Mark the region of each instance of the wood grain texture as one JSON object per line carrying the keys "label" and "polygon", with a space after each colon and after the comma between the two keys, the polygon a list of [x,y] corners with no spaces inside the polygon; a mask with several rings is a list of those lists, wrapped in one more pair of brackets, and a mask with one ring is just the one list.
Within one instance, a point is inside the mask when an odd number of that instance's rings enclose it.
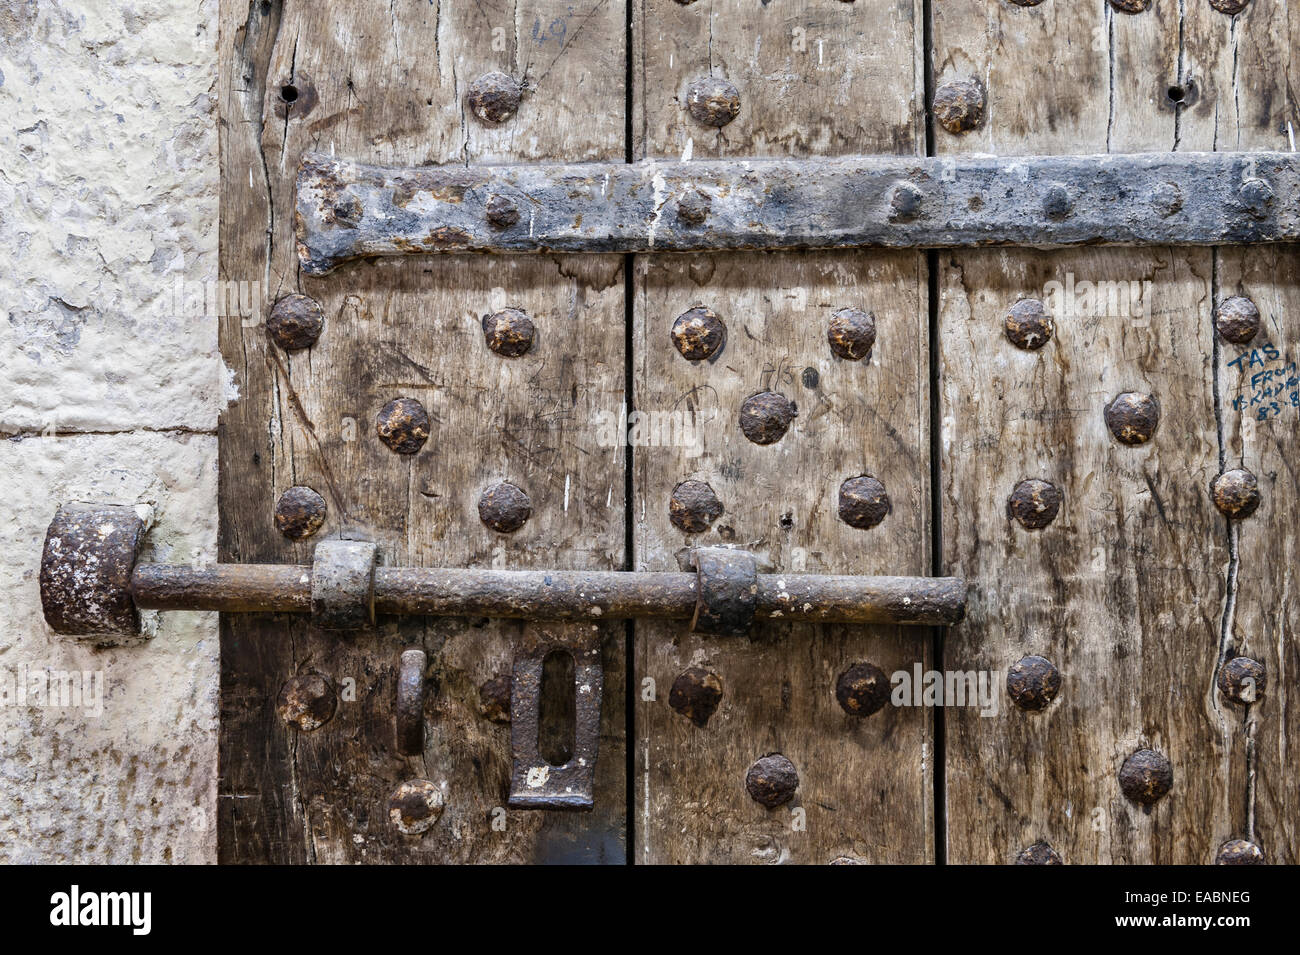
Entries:
{"label": "wood grain texture", "polygon": [[[1225,295],[1220,251],[1152,250],[1140,253],[971,253],[940,256],[944,572],[966,571],[979,580],[971,615],[946,646],[945,667],[1007,666],[1026,653],[1042,653],[1062,668],[1061,697],[1041,714],[1007,709],[993,722],[957,710],[948,714],[947,801],[950,861],[1011,862],[1022,847],[1046,838],[1068,862],[1211,862],[1221,842],[1250,832],[1253,746],[1239,716],[1213,688],[1237,590],[1226,524],[1209,503],[1206,483],[1219,469],[1222,370],[1216,384],[1213,303]],[[936,132],[938,154],[976,150],[1000,153],[1289,148],[1276,134],[1295,107],[1281,87],[1291,42],[1285,6],[1256,3],[1234,20],[1201,3],[1161,4],[1133,17],[1115,13],[1105,4],[1022,7],[956,1],[935,6],[935,70],[960,51],[963,69],[988,79],[989,109],[987,126],[961,138]],[[1000,317],[1019,297],[1041,297],[1047,281],[1066,282],[1068,272],[1078,281],[1151,282],[1149,316],[1083,303],[1073,317],[1056,315],[1056,338],[1039,352],[1019,352],[1001,334]],[[1130,449],[1115,442],[1102,423],[1100,404],[1129,387],[1159,395],[1163,422],[1152,445]],[[1147,815],[1120,794],[1115,772],[1139,745],[1162,749],[1174,762],[1175,788]],[[1027,531],[1007,520],[1004,507],[1012,482],[1031,475],[1064,482],[1062,514],[1045,530]],[[1076,65],[1053,84],[1023,64],[1057,62],[1064,56]],[[1256,82],[1243,77],[1241,63],[1267,64],[1279,79]],[[1280,269],[1286,253],[1259,250]],[[1279,793],[1275,807],[1295,804]]]}
{"label": "wood grain texture", "polygon": [[[695,447],[649,446],[634,448],[633,518],[637,569],[677,570],[689,545],[727,543],[750,548],[772,572],[927,573],[929,568],[928,367],[924,257],[914,253],[853,253],[638,256],[634,282],[634,408],[645,414],[685,413],[700,441]],[[889,707],[867,718],[848,716],[835,700],[836,680],[848,666],[867,660],[889,673],[929,661],[930,633],[924,629],[763,625],[751,639],[697,638],[684,627],[642,622],[636,626],[636,862],[827,863],[840,856],[864,862],[923,862],[933,857],[931,720],[924,709]],[[718,0],[685,6],[659,0],[634,7],[634,157],[676,157],[921,152],[919,4],[884,2],[755,4]],[[737,414],[746,397],[768,389],[795,401],[799,415],[779,443],[760,447],[741,435]],[[676,317],[698,304],[713,309],[727,325],[727,344],[711,361],[687,362],[669,340]],[[893,512],[873,530],[855,530],[838,519],[840,482],[865,472],[880,478],[892,499]],[[689,83],[710,74],[735,83],[743,104],[736,120],[717,131],[697,124],[682,110]],[[767,810],[746,792],[746,772],[756,759],[778,751],[794,763],[800,783],[791,803]],[[826,340],[831,314],[848,306],[874,313],[879,337],[869,361],[834,358]],[[721,705],[702,728],[669,706],[671,686],[689,666],[710,670],[722,683]],[[669,521],[669,496],[684,479],[708,482],[726,509],[705,532],[686,534]]]}
{"label": "wood grain texture", "polygon": [[[316,539],[342,536],[377,540],[383,562],[396,565],[620,568],[624,562],[623,451],[600,445],[594,414],[621,403],[624,377],[622,268],[620,260],[468,259],[354,264],[323,280],[300,280],[292,240],[292,182],[299,156],[310,150],[387,163],[610,159],[624,155],[624,11],[611,3],[361,4],[229,3],[222,4],[222,278],[265,280],[271,302],[286,291],[305,291],[325,308],[326,330],[313,349],[287,354],[268,345],[264,328],[223,323],[221,346],[240,396],[223,417],[221,439],[222,561],[307,562]],[[377,633],[338,638],[279,617],[250,617],[224,621],[219,845],[226,862],[341,862],[624,861],[623,629],[614,628],[605,646],[606,677],[595,812],[587,815],[496,811],[505,804],[510,768],[509,730],[480,714],[479,685],[508,669],[521,625],[464,619],[382,621]],[[422,756],[402,758],[394,741],[395,685],[400,651],[423,646],[430,658],[425,750]],[[310,734],[290,729],[275,716],[276,695],[289,676],[309,671],[326,675],[341,693],[334,719]],[[387,799],[398,782],[425,777],[442,787],[447,805],[439,822],[423,837],[400,835],[388,822]],[[278,534],[270,520],[277,494],[298,483],[315,487],[327,500],[329,515],[317,537],[295,545]],[[387,400],[416,397],[431,416],[430,440],[415,456],[394,455],[375,435],[376,416]],[[526,93],[515,119],[489,128],[464,107],[467,85],[494,68],[526,80]],[[527,355],[509,360],[487,350],[479,319],[508,304],[525,309],[537,326],[537,342]],[[479,520],[476,502],[483,489],[505,479],[527,490],[532,518],[512,536],[489,531]]]}
{"label": "wood grain texture", "polygon": [[[1221,341],[1217,350],[1217,389],[1222,421],[1221,466],[1248,469],[1258,477],[1263,504],[1253,517],[1227,527],[1233,558],[1228,570],[1230,600],[1221,634],[1220,663],[1240,654],[1264,663],[1268,683],[1260,702],[1245,708],[1220,700],[1221,715],[1243,747],[1246,772],[1242,822],[1229,836],[1257,843],[1269,864],[1296,864],[1300,859],[1300,785],[1295,772],[1296,740],[1300,740],[1300,660],[1296,640],[1300,603],[1296,576],[1300,514],[1300,477],[1297,473],[1300,384],[1295,368],[1300,355],[1300,247],[1224,248],[1215,253],[1216,303],[1234,295],[1248,296],[1260,310],[1262,327],[1255,340],[1244,347]],[[1207,9],[1189,19],[1189,49],[1207,49],[1232,100],[1216,132],[1216,149],[1294,149],[1300,111],[1292,78],[1300,67],[1300,5],[1252,2],[1242,14],[1230,20]]]}

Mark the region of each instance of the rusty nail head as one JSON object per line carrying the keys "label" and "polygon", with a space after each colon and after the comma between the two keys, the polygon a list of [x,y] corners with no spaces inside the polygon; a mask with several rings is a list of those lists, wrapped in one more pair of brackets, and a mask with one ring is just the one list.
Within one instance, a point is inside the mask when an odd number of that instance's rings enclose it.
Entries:
{"label": "rusty nail head", "polygon": [[502,672],[484,682],[479,688],[480,712],[485,718],[494,723],[507,724],[511,721],[510,711],[512,682],[512,675],[508,672]]}
{"label": "rusty nail head", "polygon": [[876,323],[874,315],[857,308],[848,307],[837,310],[832,316],[828,328],[827,339],[833,353],[840,358],[851,361],[869,359],[876,340]]}
{"label": "rusty nail head", "polygon": [[493,352],[504,357],[514,358],[521,356],[530,350],[534,342],[536,332],[534,324],[522,309],[515,307],[509,307],[483,317],[481,323],[486,345]]}
{"label": "rusty nail head", "polygon": [[723,685],[716,673],[701,667],[690,667],[679,675],[672,684],[669,696],[669,705],[676,712],[701,728],[705,727],[718,708],[723,695]]}
{"label": "rusty nail head", "polygon": [[677,351],[689,361],[699,361],[711,358],[719,352],[726,339],[726,326],[716,313],[702,305],[696,305],[677,317],[670,330],[670,336]]}
{"label": "rusty nail head", "polygon": [[287,351],[309,348],[316,343],[323,329],[324,314],[322,306],[315,300],[304,294],[294,293],[282,297],[274,303],[267,320],[267,330],[272,339],[278,346]]}
{"label": "rusty nail head", "polygon": [[513,199],[499,194],[492,194],[486,204],[486,216],[489,223],[498,228],[506,228],[515,224],[520,220],[520,213],[517,205]]}
{"label": "rusty nail head", "polygon": [[1171,790],[1174,781],[1172,765],[1164,754],[1150,749],[1142,749],[1133,753],[1124,761],[1119,772],[1119,781],[1122,792],[1129,800],[1149,808]]}
{"label": "rusty nail head", "polygon": [[772,392],[762,392],[749,396],[742,404],[739,418],[740,428],[747,439],[758,445],[770,445],[780,441],[797,415],[797,407],[783,395]]}
{"label": "rusty nail head", "polygon": [[1215,313],[1215,327],[1221,338],[1230,343],[1240,345],[1248,344],[1257,334],[1261,325],[1260,313],[1256,305],[1248,298],[1241,296],[1233,296],[1221,302]]}
{"label": "rusty nail head", "polygon": [[1235,703],[1247,705],[1257,702],[1266,689],[1266,672],[1263,664],[1249,657],[1239,656],[1226,662],[1220,670],[1217,680],[1218,689],[1224,697]]}
{"label": "rusty nail head", "polygon": [[389,821],[402,833],[408,835],[419,835],[430,829],[438,820],[444,809],[444,796],[437,784],[425,779],[415,779],[402,782],[389,797]]}
{"label": "rusty nail head", "polygon": [[1031,655],[1020,659],[1008,669],[1006,684],[1008,694],[1019,708],[1026,711],[1038,711],[1047,707],[1058,694],[1062,682],[1060,672],[1054,664],[1041,656]]}
{"label": "rusty nail head", "polygon": [[1262,179],[1247,179],[1242,182],[1238,194],[1243,210],[1250,215],[1257,217],[1262,217],[1267,214],[1268,208],[1273,203],[1274,195],[1272,187]]}
{"label": "rusty nail head", "polygon": [[1216,858],[1216,865],[1265,865],[1263,851],[1255,844],[1246,840],[1234,839],[1223,844],[1220,848]]}
{"label": "rusty nail head", "polygon": [[857,529],[869,529],[879,525],[892,510],[892,505],[883,483],[873,476],[865,474],[846,479],[839,487],[838,516],[848,525]]}
{"label": "rusty nail head", "polygon": [[1126,445],[1133,446],[1145,444],[1154,435],[1160,419],[1160,405],[1153,395],[1131,392],[1126,392],[1118,395],[1105,409],[1105,420],[1108,427],[1117,440]]}
{"label": "rusty nail head", "polygon": [[1018,301],[1009,309],[1004,319],[1005,333],[1009,341],[1017,347],[1026,350],[1035,350],[1042,347],[1052,338],[1054,331],[1054,324],[1041,300],[1026,298]]}
{"label": "rusty nail head", "polygon": [[1063,865],[1062,861],[1058,853],[1045,841],[1039,841],[1023,849],[1017,856],[1015,861],[1015,865]]}
{"label": "rusty nail head", "polygon": [[707,218],[711,208],[711,201],[710,197],[697,189],[692,188],[685,191],[678,200],[677,213],[679,220],[688,225],[701,225]]}
{"label": "rusty nail head", "polygon": [[891,196],[889,218],[893,221],[912,221],[919,216],[923,199],[923,194],[917,186],[911,183],[904,182],[897,185],[893,190]]}
{"label": "rusty nail head", "polygon": [[724,507],[714,490],[708,483],[696,480],[687,480],[679,483],[674,489],[670,498],[669,513],[671,523],[680,530],[687,533],[700,533],[706,531],[724,511]]}
{"label": "rusty nail head", "polygon": [[746,775],[746,786],[749,796],[770,810],[788,802],[793,798],[799,783],[797,771],[792,762],[782,754],[774,753],[762,757],[752,764]]}
{"label": "rusty nail head", "polygon": [[1009,519],[1014,519],[1025,528],[1032,530],[1041,529],[1049,525],[1058,514],[1063,498],[1061,491],[1052,483],[1039,479],[1028,479],[1020,482],[1015,486],[1007,502],[1007,514]]}
{"label": "rusty nail head", "polygon": [[1168,218],[1182,209],[1185,202],[1182,190],[1175,183],[1162,183],[1154,189],[1151,198],[1153,207],[1162,218]]}
{"label": "rusty nail head", "polygon": [[1049,187],[1043,201],[1043,213],[1052,219],[1059,220],[1068,217],[1073,208],[1073,200],[1067,187],[1057,182]]}
{"label": "rusty nail head", "polygon": [[531,502],[527,494],[513,483],[501,482],[483,491],[478,503],[479,517],[486,526],[501,533],[512,533],[524,526],[531,514]]}
{"label": "rusty nail head", "polygon": [[283,685],[277,701],[277,712],[282,721],[300,731],[309,732],[317,729],[330,720],[336,711],[337,699],[333,685],[326,677],[317,673],[307,673],[294,676]]}
{"label": "rusty nail head", "polygon": [[422,404],[415,398],[399,397],[388,402],[379,413],[376,424],[377,435],[396,454],[415,454],[422,448],[429,436],[429,417]]}
{"label": "rusty nail head", "polygon": [[960,134],[976,128],[982,123],[985,111],[985,94],[982,84],[975,79],[945,83],[939,87],[934,96],[933,109],[935,117],[949,133]]}
{"label": "rusty nail head", "polygon": [[1145,11],[1150,7],[1152,0],[1109,0],[1111,6],[1117,11],[1128,14],[1137,14]]}
{"label": "rusty nail head", "polygon": [[1210,0],[1210,5],[1216,10],[1225,14],[1234,15],[1244,10],[1248,5],[1251,0]]}
{"label": "rusty nail head", "polygon": [[326,504],[322,496],[313,489],[305,486],[294,486],[287,489],[279,498],[275,506],[274,521],[276,528],[286,537],[292,540],[300,540],[309,537],[318,531],[323,524],[326,516]]}
{"label": "rusty nail head", "polygon": [[1238,520],[1246,518],[1255,513],[1262,501],[1257,479],[1253,473],[1245,469],[1231,469],[1216,476],[1211,482],[1210,489],[1212,499],[1217,509],[1228,518]]}
{"label": "rusty nail head", "polygon": [[890,680],[880,668],[868,662],[858,662],[845,669],[836,680],[835,695],[838,703],[845,713],[857,717],[867,717],[882,709],[889,699],[891,688]]}
{"label": "rusty nail head", "polygon": [[688,113],[698,122],[707,126],[720,128],[732,122],[740,112],[740,101],[738,89],[731,82],[719,77],[703,77],[692,82],[688,88],[686,106]]}
{"label": "rusty nail head", "polygon": [[514,116],[520,104],[523,86],[513,77],[498,71],[493,71],[481,76],[470,85],[467,95],[468,104],[475,115],[481,120],[488,123],[497,124],[504,122]]}

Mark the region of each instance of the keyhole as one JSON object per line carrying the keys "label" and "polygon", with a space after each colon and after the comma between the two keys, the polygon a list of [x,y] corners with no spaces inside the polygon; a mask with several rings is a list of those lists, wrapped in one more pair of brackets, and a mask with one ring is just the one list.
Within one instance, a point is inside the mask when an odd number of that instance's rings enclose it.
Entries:
{"label": "keyhole", "polygon": [[544,657],[540,697],[538,746],[541,756],[553,766],[564,766],[573,756],[576,733],[576,707],[575,662],[571,652],[557,648]]}

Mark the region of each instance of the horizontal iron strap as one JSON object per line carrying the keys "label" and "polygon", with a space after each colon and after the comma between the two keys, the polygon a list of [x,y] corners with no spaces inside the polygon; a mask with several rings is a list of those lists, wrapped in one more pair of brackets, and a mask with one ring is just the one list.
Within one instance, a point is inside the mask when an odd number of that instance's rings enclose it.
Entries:
{"label": "horizontal iron strap", "polygon": [[1300,154],[1261,152],[1001,157],[857,157],[807,160],[716,160],[603,164],[384,168],[308,154],[297,176],[296,217],[299,256],[305,273],[320,275],[356,257],[413,253],[651,252],[862,247],[931,248],[1002,245],[1043,248],[1082,245],[1215,245],[1300,241]]}
{"label": "horizontal iron strap", "polygon": [[[653,617],[690,620],[696,609],[697,574],[560,571],[516,571],[378,568],[375,572],[375,605],[376,613],[443,616],[474,616],[547,620],[589,620]],[[965,584],[961,579],[881,576],[759,575],[755,617],[802,622],[940,625],[960,622],[965,608]],[[239,612],[309,612],[311,608],[311,567],[287,565],[219,565],[208,568],[142,563],[135,566],[131,582],[131,594],[139,609]]]}

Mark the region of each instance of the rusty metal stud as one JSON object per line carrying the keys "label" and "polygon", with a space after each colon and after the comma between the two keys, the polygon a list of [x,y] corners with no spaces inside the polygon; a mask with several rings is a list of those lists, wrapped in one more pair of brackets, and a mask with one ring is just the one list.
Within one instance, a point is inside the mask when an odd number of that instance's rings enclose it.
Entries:
{"label": "rusty metal stud", "polygon": [[794,796],[799,783],[797,771],[792,762],[782,754],[774,753],[762,757],[752,764],[747,773],[745,782],[747,790],[752,799],[769,809],[775,808],[789,802]]}
{"label": "rusty metal stud", "polygon": [[679,198],[677,206],[677,213],[678,219],[688,226],[697,226],[705,223],[711,208],[711,200],[708,195],[696,189],[688,189]]}
{"label": "rusty metal stud", "polygon": [[671,523],[680,530],[686,533],[701,533],[707,530],[724,511],[724,507],[711,486],[705,482],[694,480],[687,480],[679,483],[673,490],[669,505],[669,515]]}
{"label": "rusty metal stud", "polygon": [[527,494],[513,483],[501,482],[483,491],[478,502],[478,511],[481,521],[488,527],[500,533],[512,533],[522,528],[531,515],[531,501]]}
{"label": "rusty metal stud", "polygon": [[1217,11],[1231,15],[1235,15],[1243,11],[1248,5],[1251,0],[1209,0],[1211,6]]}
{"label": "rusty metal stud", "polygon": [[274,513],[274,522],[277,529],[286,537],[292,540],[302,540],[315,534],[323,524],[326,516],[326,504],[322,496],[313,489],[305,486],[294,486],[287,489],[277,500]]}
{"label": "rusty metal stud", "polygon": [[514,116],[520,104],[523,89],[519,81],[513,77],[498,71],[494,71],[483,75],[472,82],[467,93],[467,101],[473,113],[482,121],[493,124],[500,124]]}
{"label": "rusty metal stud", "polygon": [[1221,338],[1230,343],[1238,345],[1248,344],[1257,334],[1261,326],[1261,317],[1258,308],[1249,298],[1242,296],[1233,296],[1220,303],[1215,314],[1215,327]]}
{"label": "rusty metal stud", "polygon": [[1015,860],[1015,865],[1062,865],[1061,856],[1045,841],[1039,841],[1023,849],[1017,856]]}
{"label": "rusty metal stud", "polygon": [[1144,12],[1150,7],[1152,0],[1109,0],[1111,7],[1119,12],[1129,14],[1136,14]]}
{"label": "rusty metal stud", "polygon": [[314,731],[329,721],[336,712],[337,696],[334,686],[325,676],[314,672],[295,675],[282,686],[278,699],[276,709],[280,719],[288,725],[302,732]]}
{"label": "rusty metal stud", "polygon": [[492,225],[498,228],[507,228],[519,222],[520,214],[516,201],[507,196],[492,193],[485,206],[487,220]]}
{"label": "rusty metal stud", "polygon": [[1160,405],[1153,395],[1131,392],[1120,393],[1106,408],[1104,416],[1107,426],[1117,440],[1126,445],[1137,446],[1147,443],[1155,433],[1160,417]]}
{"label": "rusty metal stud", "polygon": [[933,102],[934,116],[946,131],[955,134],[965,133],[979,126],[983,121],[986,104],[984,88],[978,79],[945,83],[937,89]]}
{"label": "rusty metal stud", "polygon": [[390,795],[388,803],[390,823],[400,832],[406,835],[420,835],[432,828],[443,813],[445,798],[441,788],[430,780],[417,778],[403,782]]}
{"label": "rusty metal stud", "polygon": [[1133,753],[1124,761],[1119,772],[1119,781],[1122,792],[1129,800],[1149,808],[1170,791],[1174,780],[1172,765],[1164,754],[1150,749],[1142,749]]}
{"label": "rusty metal stud", "polygon": [[1162,218],[1169,218],[1183,209],[1185,202],[1183,191],[1174,183],[1166,182],[1158,185],[1151,191],[1151,205]]}
{"label": "rusty metal stud", "polygon": [[351,631],[373,626],[375,621],[374,579],[378,553],[376,545],[371,542],[344,540],[327,540],[316,544],[310,578],[312,624],[321,630],[334,631]]}
{"label": "rusty metal stud", "polygon": [[924,196],[921,190],[914,184],[905,182],[897,185],[893,190],[890,196],[890,208],[889,217],[891,221],[900,222],[908,222],[917,218],[920,214]]}
{"label": "rusty metal stud", "polygon": [[1039,479],[1029,479],[1018,482],[1007,501],[1007,515],[1009,519],[1014,519],[1027,529],[1034,530],[1048,526],[1058,514],[1063,498],[1061,491],[1052,483]]}
{"label": "rusty metal stud", "polygon": [[1210,490],[1212,499],[1217,509],[1225,516],[1233,520],[1245,519],[1255,513],[1262,501],[1256,476],[1248,470],[1239,468],[1222,472],[1211,481]]}
{"label": "rusty metal stud", "polygon": [[39,574],[40,591],[45,621],[57,634],[138,636],[142,623],[128,588],[146,527],[133,507],[71,503],[59,507],[46,533]]}
{"label": "rusty metal stud", "polygon": [[287,351],[309,348],[316,343],[323,329],[324,315],[322,306],[314,299],[304,294],[294,293],[282,297],[274,303],[267,319],[266,328],[273,341],[281,348]]}
{"label": "rusty metal stud", "polygon": [[424,711],[427,685],[425,674],[428,658],[422,649],[413,648],[401,652],[397,688],[396,717],[396,740],[398,750],[409,757],[424,753]]}
{"label": "rusty metal stud", "polygon": [[1006,680],[1006,688],[1009,695],[1019,708],[1026,711],[1039,711],[1047,707],[1058,694],[1062,681],[1060,672],[1054,664],[1040,656],[1030,654],[1009,667]]}
{"label": "rusty metal stud", "polygon": [[726,325],[713,310],[702,305],[695,305],[677,317],[670,330],[670,337],[677,351],[686,359],[693,362],[709,359],[718,353],[726,340]]}
{"label": "rusty metal stud", "polygon": [[702,729],[717,710],[723,695],[723,685],[717,674],[703,667],[690,667],[679,675],[672,684],[669,696],[669,707]]}
{"label": "rusty metal stud", "polygon": [[731,82],[719,77],[703,77],[692,82],[687,90],[686,108],[691,117],[703,125],[720,128],[732,122],[738,115],[741,107],[738,89]]}
{"label": "rusty metal stud", "polygon": [[1036,350],[1046,344],[1054,335],[1054,324],[1041,300],[1026,298],[1018,301],[1009,309],[1004,319],[1004,330],[1009,341],[1017,347],[1026,350]]}
{"label": "rusty metal stud", "polygon": [[1266,687],[1266,671],[1263,664],[1249,657],[1239,656],[1225,662],[1217,677],[1217,685],[1220,692],[1226,699],[1238,704],[1247,705],[1257,702],[1264,694]]}
{"label": "rusty metal stud", "polygon": [[377,416],[376,431],[382,442],[395,453],[408,455],[417,453],[427,441],[430,432],[429,417],[421,402],[414,398],[400,397],[386,403]]}
{"label": "rusty metal stud", "polygon": [[500,356],[512,358],[521,356],[530,350],[533,345],[536,333],[534,323],[522,309],[515,307],[509,307],[483,317],[481,323],[485,341],[489,349]]}
{"label": "rusty metal stud", "polygon": [[743,402],[739,417],[740,428],[747,439],[758,445],[770,445],[776,443],[784,436],[797,413],[796,405],[780,393],[762,392],[750,396]]}
{"label": "rusty metal stud", "polygon": [[508,672],[500,673],[486,681],[479,688],[480,714],[493,723],[506,724],[510,723],[510,706],[512,683],[512,675]]}
{"label": "rusty metal stud", "polygon": [[1263,218],[1268,214],[1275,197],[1275,193],[1272,187],[1265,181],[1255,178],[1250,178],[1241,183],[1237,193],[1237,203],[1241,211],[1254,218]]}
{"label": "rusty metal stud", "polygon": [[888,702],[890,694],[890,680],[880,668],[868,662],[860,662],[852,665],[842,672],[837,680],[835,694],[838,703],[847,714],[858,717],[867,717],[880,710]]}
{"label": "rusty metal stud", "polygon": [[1235,839],[1224,843],[1220,848],[1216,858],[1216,865],[1236,866],[1241,865],[1261,865],[1265,864],[1264,854],[1260,848],[1252,842],[1245,840]]}
{"label": "rusty metal stud", "polygon": [[892,504],[883,483],[868,473],[844,480],[840,487],[838,499],[838,516],[848,525],[857,529],[869,529],[879,525],[892,510]]}
{"label": "rusty metal stud", "polygon": [[1059,220],[1068,217],[1073,209],[1074,202],[1067,187],[1059,183],[1050,185],[1044,197],[1042,207],[1044,214],[1052,219]]}
{"label": "rusty metal stud", "polygon": [[851,361],[869,360],[876,340],[876,323],[874,314],[850,307],[837,310],[831,317],[827,333],[827,339],[833,353],[840,358]]}

